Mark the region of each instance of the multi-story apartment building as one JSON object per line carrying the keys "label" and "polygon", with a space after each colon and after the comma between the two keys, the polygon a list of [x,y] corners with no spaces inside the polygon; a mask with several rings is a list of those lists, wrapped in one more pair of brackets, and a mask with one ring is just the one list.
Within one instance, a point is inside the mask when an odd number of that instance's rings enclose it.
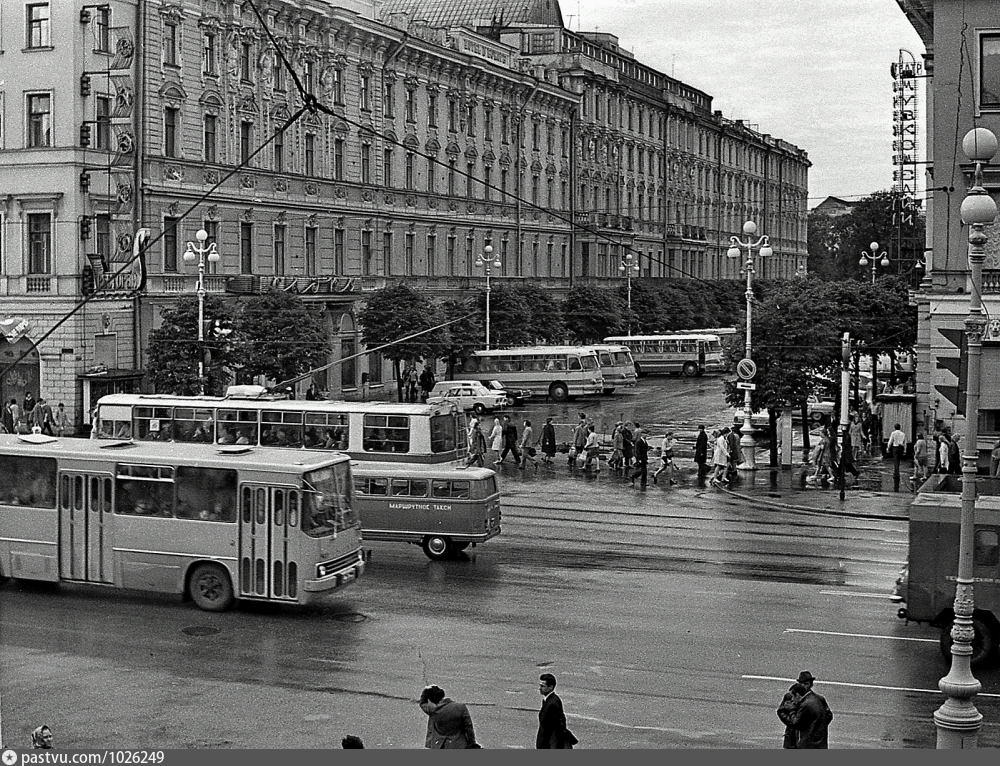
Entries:
{"label": "multi-story apartment building", "polygon": [[[966,418],[967,363],[964,320],[968,314],[971,283],[968,255],[968,228],[961,223],[961,204],[972,184],[974,165],[962,152],[962,139],[973,127],[985,127],[1000,135],[1000,19],[996,3],[989,0],[896,0],[926,46],[923,68],[926,76],[927,215],[925,276],[918,293],[917,420],[930,431],[945,426],[962,435]],[[982,297],[988,322],[983,342],[978,446],[982,461],[1000,437],[1000,358],[1000,299],[1000,225],[987,225],[987,254],[983,272]],[[995,199],[1000,195],[1000,156],[984,168],[984,186]]]}

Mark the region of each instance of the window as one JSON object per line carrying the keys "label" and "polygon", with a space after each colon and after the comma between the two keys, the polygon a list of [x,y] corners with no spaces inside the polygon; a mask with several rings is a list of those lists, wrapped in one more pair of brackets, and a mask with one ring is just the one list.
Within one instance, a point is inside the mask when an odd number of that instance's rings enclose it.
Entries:
{"label": "window", "polygon": [[456,161],[454,159],[449,160],[448,169],[448,175],[447,194],[454,196],[456,192]]}
{"label": "window", "polygon": [[246,121],[241,121],[240,126],[240,155],[241,163],[248,164],[250,160],[252,151],[253,127],[253,123]]}
{"label": "window", "polygon": [[383,358],[380,352],[373,351],[368,353],[369,381],[369,385],[381,385],[383,381],[382,376]]}
{"label": "window", "polygon": [[362,272],[364,275],[371,276],[375,275],[372,246],[372,232],[369,230],[362,230],[361,235],[361,244]]}
{"label": "window", "polygon": [[28,274],[51,274],[51,252],[52,226],[50,213],[33,213],[28,215]]}
{"label": "window", "polygon": [[430,93],[428,96],[428,126],[436,128],[437,126],[436,120],[437,106],[437,93]]}
{"label": "window", "polygon": [[392,262],[393,240],[393,235],[391,231],[385,231],[383,234],[383,251],[382,255],[383,261],[383,273],[388,276],[392,273],[391,262]]}
{"label": "window", "polygon": [[453,98],[448,98],[448,115],[447,126],[449,131],[453,132],[457,132],[457,101]]}
{"label": "window", "polygon": [[501,116],[501,140],[503,144],[509,143],[509,121],[508,116],[505,112]]}
{"label": "window", "polygon": [[340,138],[334,139],[334,180],[343,180],[344,176],[344,139]]}
{"label": "window", "polygon": [[471,232],[467,234],[466,241],[466,260],[468,273],[471,275],[475,259],[474,256],[474,247],[475,243],[474,236]]}
{"label": "window", "polygon": [[28,124],[27,129],[27,146],[31,148],[51,146],[51,96],[47,94],[28,94],[27,99]]}
{"label": "window", "polygon": [[272,71],[274,87],[276,91],[284,91],[286,88],[285,70],[284,63],[279,56],[275,55],[275,58]]}
{"label": "window", "polygon": [[415,188],[414,175],[414,153],[408,150],[405,155],[405,188],[411,190]]}
{"label": "window", "polygon": [[111,98],[104,96],[97,96],[95,100],[95,121],[96,125],[95,148],[107,150],[111,148]]}
{"label": "window", "polygon": [[283,172],[284,168],[284,129],[280,129],[275,132],[273,147],[274,145],[274,170],[278,172]]}
{"label": "window", "polygon": [[366,142],[361,144],[361,182],[367,184],[371,184],[371,144]]}
{"label": "window", "polygon": [[49,3],[37,3],[26,5],[26,17],[27,27],[26,34],[27,48],[37,48],[50,47],[51,43],[50,32],[50,12]]}
{"label": "window", "polygon": [[983,34],[980,38],[980,107],[987,109],[1000,109],[1000,34]]}
{"label": "window", "polygon": [[536,122],[532,122],[532,149],[537,151],[539,148],[539,124]]}
{"label": "window", "polygon": [[436,248],[437,238],[436,234],[428,234],[426,241],[426,272],[428,276],[434,276],[435,274]]}
{"label": "window", "polygon": [[447,273],[450,277],[456,275],[456,250],[457,238],[454,234],[450,234],[447,238]]}
{"label": "window", "polygon": [[240,270],[242,274],[253,274],[253,224],[244,222],[240,223]]}
{"label": "window", "polygon": [[167,106],[164,110],[164,156],[169,157],[177,157],[177,147],[178,109]]}
{"label": "window", "polygon": [[202,53],[202,59],[203,73],[209,75],[217,75],[217,58],[216,35],[210,31],[203,34]]}
{"label": "window", "polygon": [[247,82],[252,82],[253,65],[252,44],[249,42],[243,42],[241,46],[240,71],[242,81]]}
{"label": "window", "polygon": [[315,65],[313,61],[308,60],[304,62],[303,73],[303,86],[306,90],[306,91],[311,93],[315,87]]}
{"label": "window", "polygon": [[305,247],[305,272],[307,276],[312,276],[316,275],[316,258],[317,228],[308,226],[305,229],[304,243]]}
{"label": "window", "polygon": [[95,50],[101,52],[110,52],[110,18],[111,12],[110,8],[105,6],[94,9],[95,29]]}
{"label": "window", "polygon": [[505,166],[501,170],[500,186],[501,196],[501,202],[506,202],[507,191],[508,181],[508,170]]}
{"label": "window", "polygon": [[345,270],[345,229],[337,227],[334,231],[334,270],[336,275],[342,275],[346,273]]}
{"label": "window", "polygon": [[394,102],[395,98],[394,81],[387,79],[383,81],[383,109],[386,118],[394,118]]}
{"label": "window", "polygon": [[110,263],[111,251],[111,234],[110,215],[103,214],[95,216],[95,250],[105,264]]}
{"label": "window", "polygon": [[475,163],[467,163],[466,176],[466,195],[469,199],[474,198],[474,185]]}
{"label": "window", "polygon": [[466,128],[466,133],[468,137],[475,137],[475,122],[476,108],[474,102],[467,105]]}
{"label": "window", "polygon": [[178,272],[178,247],[177,224],[179,219],[172,217],[165,217],[163,220],[163,270],[166,272]]}
{"label": "window", "polygon": [[[407,453],[410,448],[410,430],[409,417],[404,415],[385,415],[365,414],[363,421],[363,450],[374,452]],[[454,424],[454,418],[449,415],[448,419]]]}
{"label": "window", "polygon": [[484,199],[488,201],[492,200],[492,166],[488,165],[484,166],[483,191]]}
{"label": "window", "polygon": [[56,461],[52,458],[43,458],[9,455],[4,458],[5,470],[0,473],[0,502],[10,505],[39,508],[56,508]]}
{"label": "window", "polygon": [[176,24],[172,23],[165,23],[163,31],[163,60],[165,64],[173,66],[178,66],[178,29]]}
{"label": "window", "polygon": [[273,266],[275,275],[281,275],[285,274],[285,255],[286,225],[275,225],[273,232]]}
{"label": "window", "polygon": [[360,77],[359,100],[359,106],[362,111],[371,111],[370,98],[370,75],[364,74]]}
{"label": "window", "polygon": [[386,146],[383,151],[383,169],[384,185],[390,187],[394,185],[392,162],[393,156],[393,150],[391,146]]}
{"label": "window", "polygon": [[484,107],[484,136],[487,141],[492,141],[493,135],[493,110],[489,107]]}
{"label": "window", "polygon": [[[217,221],[213,221],[205,220],[202,227],[208,235],[206,242],[207,245],[214,244],[218,247],[218,235],[219,225]],[[216,274],[218,270],[218,261],[208,261],[206,265],[207,272],[211,274]]]}
{"label": "window", "polygon": [[414,246],[415,234],[408,231],[405,235],[404,244],[405,270],[404,272],[406,276],[411,276],[415,274],[414,265]]}
{"label": "window", "polygon": [[427,192],[436,192],[436,160],[432,157],[427,157]]}
{"label": "window", "polygon": [[210,114],[205,114],[203,121],[203,153],[204,161],[208,163],[215,163],[217,155],[216,153],[217,143],[217,116]]}
{"label": "window", "polygon": [[315,175],[315,135],[311,134],[305,134],[305,174],[311,176]]}
{"label": "window", "polygon": [[995,567],[1000,563],[1000,535],[996,529],[982,529],[975,531],[974,544],[974,566]]}
{"label": "window", "polygon": [[540,176],[537,173],[532,175],[531,199],[532,205],[538,206],[539,202]]}
{"label": "window", "polygon": [[343,73],[341,69],[335,68],[332,72],[331,76],[332,78],[331,86],[334,102],[336,105],[343,105]]}
{"label": "window", "polygon": [[415,90],[411,88],[407,88],[405,92],[405,118],[407,122],[416,122]]}

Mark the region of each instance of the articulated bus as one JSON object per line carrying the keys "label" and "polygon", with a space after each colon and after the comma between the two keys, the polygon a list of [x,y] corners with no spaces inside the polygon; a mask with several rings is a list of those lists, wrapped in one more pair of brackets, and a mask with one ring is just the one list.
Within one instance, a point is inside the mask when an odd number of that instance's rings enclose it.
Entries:
{"label": "articulated bus", "polygon": [[607,345],[599,344],[588,346],[597,352],[604,383],[603,394],[611,394],[618,388],[632,388],[636,386],[637,378],[635,364],[629,348],[625,345]]}
{"label": "articulated bus", "polygon": [[406,542],[421,545],[426,555],[433,560],[452,558],[470,545],[475,546],[501,534],[500,496],[494,471],[483,468],[467,468],[361,461],[352,464],[355,506],[361,514],[364,541]]}
{"label": "articulated bus", "polygon": [[681,373],[689,377],[698,376],[707,373],[724,371],[723,351],[719,335],[698,335],[664,334],[637,336],[617,336],[605,338],[603,342],[628,345],[635,363],[635,370],[638,376]]}
{"label": "articulated bus", "polygon": [[529,390],[532,395],[548,396],[555,401],[561,402],[576,396],[601,393],[605,386],[596,350],[591,347],[573,346],[535,346],[474,352],[466,361],[463,375],[473,378],[486,378],[499,381],[503,385]]}
{"label": "articulated bus", "polygon": [[0,581],[10,578],[81,583],[184,595],[205,611],[222,611],[238,599],[305,604],[342,588],[357,579],[364,571],[359,518],[353,507],[349,457],[339,454],[307,454],[241,447],[67,439],[35,435],[0,437]]}
{"label": "articulated bus", "polygon": [[291,400],[266,396],[236,397],[146,395],[140,394],[110,394],[98,400],[97,439],[105,439],[238,445],[336,451],[344,452],[355,459],[428,463],[458,462],[468,454],[464,415],[452,403],[428,404]]}

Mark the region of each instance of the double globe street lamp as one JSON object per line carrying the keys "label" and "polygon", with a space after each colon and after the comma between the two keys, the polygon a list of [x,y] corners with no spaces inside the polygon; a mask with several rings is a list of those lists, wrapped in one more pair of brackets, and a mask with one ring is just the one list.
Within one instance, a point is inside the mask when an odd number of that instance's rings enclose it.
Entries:
{"label": "double globe street lamp", "polygon": [[205,394],[204,357],[204,305],[206,292],[204,284],[205,264],[206,255],[210,262],[214,263],[219,261],[221,257],[217,250],[216,243],[206,244],[209,234],[203,229],[199,229],[195,235],[198,242],[197,246],[189,241],[182,258],[187,262],[191,262],[198,258],[198,276],[197,285],[198,307],[198,367],[199,389],[201,394]]}
{"label": "double globe street lamp", "polygon": [[492,245],[488,244],[484,248],[483,253],[478,255],[476,259],[476,265],[485,269],[486,285],[485,331],[486,335],[485,349],[490,351],[490,315],[491,281],[491,270],[494,263],[499,268],[501,265],[499,253],[494,254],[494,249]]}
{"label": "double globe street lamp", "polygon": [[[736,236],[731,236],[731,245],[726,254],[731,258],[738,258],[742,256],[742,250],[746,248],[747,254],[746,259],[740,273],[746,276],[746,328],[745,359],[748,363],[747,367],[754,369],[751,361],[752,351],[752,304],[753,300],[752,281],[754,271],[754,249],[763,257],[770,257],[773,253],[768,236],[762,234],[757,240],[752,239],[758,228],[754,221],[746,221],[742,228],[747,241],[742,241]],[[744,421],[740,443],[744,461],[737,467],[742,470],[756,470],[755,443],[752,426],[751,383],[744,381]]]}
{"label": "double globe street lamp", "polygon": [[874,241],[870,243],[871,253],[862,250],[862,255],[858,262],[862,268],[866,268],[871,260],[871,280],[873,286],[876,283],[877,273],[877,266],[888,267],[890,263],[889,259],[885,251],[878,253],[879,247],[879,243]]}
{"label": "double globe street lamp", "polygon": [[640,272],[640,268],[635,257],[632,253],[627,253],[621,260],[619,268],[619,273],[626,277],[627,283],[628,334],[631,337],[632,323],[632,288],[631,283],[633,276],[638,276]]}

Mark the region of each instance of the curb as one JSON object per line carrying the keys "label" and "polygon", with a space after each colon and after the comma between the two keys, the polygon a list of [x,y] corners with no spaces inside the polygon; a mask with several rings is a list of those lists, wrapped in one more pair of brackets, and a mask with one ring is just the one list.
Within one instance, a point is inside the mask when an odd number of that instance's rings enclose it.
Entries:
{"label": "curb", "polygon": [[[894,515],[870,513],[858,513],[836,509],[829,509],[781,502],[736,492],[727,488],[716,485],[710,485],[715,489],[723,492],[731,496],[755,505],[783,510],[794,510],[799,512],[848,518],[868,519],[898,521],[908,521],[909,515]],[[887,493],[875,493],[879,496]]]}

